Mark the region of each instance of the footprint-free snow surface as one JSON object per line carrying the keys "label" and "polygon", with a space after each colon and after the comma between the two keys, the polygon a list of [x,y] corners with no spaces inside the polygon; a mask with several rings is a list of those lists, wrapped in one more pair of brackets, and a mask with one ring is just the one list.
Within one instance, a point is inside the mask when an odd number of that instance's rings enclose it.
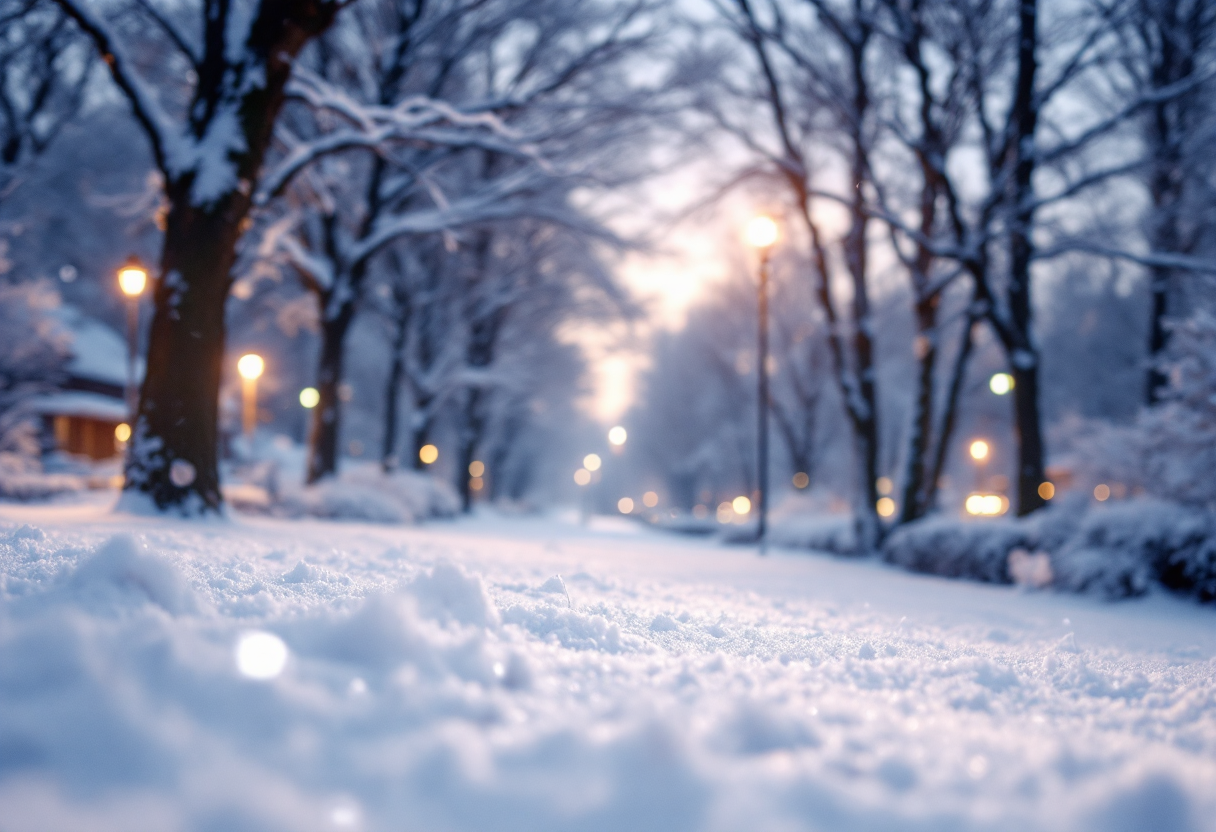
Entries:
{"label": "footprint-free snow surface", "polygon": [[779,551],[761,560],[753,550],[658,536],[627,524],[588,530],[556,521],[479,519],[415,528],[246,519],[198,523],[121,516],[102,507],[10,508],[0,510],[0,831],[9,832],[324,830],[676,832],[683,830],[1090,830],[1100,832],[1216,830],[1216,610],[1162,595],[1119,604],[908,575],[871,563]]}

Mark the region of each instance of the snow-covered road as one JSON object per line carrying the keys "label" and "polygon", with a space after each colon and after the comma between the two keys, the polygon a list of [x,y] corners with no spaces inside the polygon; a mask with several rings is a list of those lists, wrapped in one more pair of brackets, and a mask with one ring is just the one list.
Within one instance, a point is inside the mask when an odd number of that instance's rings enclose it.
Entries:
{"label": "snow-covered road", "polygon": [[[1116,604],[910,575],[870,563],[778,552],[762,560],[751,550],[657,535],[621,520],[587,530],[557,520],[483,519],[415,528],[254,519],[198,524],[108,514],[102,505],[0,508],[0,832],[47,830],[488,830],[762,830],[1091,830],[1101,832],[1216,830],[1216,610],[1161,596]],[[241,642],[252,632],[274,633],[288,648],[286,665],[274,676],[276,638]]]}

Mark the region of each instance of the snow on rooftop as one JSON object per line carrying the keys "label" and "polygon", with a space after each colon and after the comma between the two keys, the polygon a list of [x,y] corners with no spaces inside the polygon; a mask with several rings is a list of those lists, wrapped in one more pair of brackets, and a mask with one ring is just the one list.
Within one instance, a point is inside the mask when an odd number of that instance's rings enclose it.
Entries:
{"label": "snow on rooftop", "polygon": [[30,402],[30,408],[36,413],[47,415],[58,415],[84,417],[103,421],[120,422],[126,421],[128,417],[127,405],[121,400],[98,393],[83,391],[63,391],[34,397]]}
{"label": "snow on rooftop", "polygon": [[0,508],[0,795],[6,832],[48,829],[517,830],[531,832],[881,832],[1214,830],[1216,820],[1216,610],[1161,596],[1123,604],[905,574],[871,562],[733,548],[640,532],[595,531],[553,521],[484,519],[417,528],[243,518],[200,524],[62,505]]}
{"label": "snow on rooftop", "polygon": [[[72,357],[66,370],[74,376],[121,386],[127,383],[127,343],[124,337],[104,323],[88,316],[75,307],[65,304],[55,311],[61,321],[72,335]],[[136,358],[136,379],[143,377],[143,358]]]}

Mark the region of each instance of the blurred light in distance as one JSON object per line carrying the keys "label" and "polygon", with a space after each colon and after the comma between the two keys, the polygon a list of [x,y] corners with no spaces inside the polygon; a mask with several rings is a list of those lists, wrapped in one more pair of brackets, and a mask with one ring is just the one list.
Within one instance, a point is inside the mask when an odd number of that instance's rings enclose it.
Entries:
{"label": "blurred light in distance", "polygon": [[484,479],[480,476],[471,478],[469,485],[471,490],[475,492],[481,491],[484,487]]}
{"label": "blurred light in distance", "polygon": [[1008,500],[1001,495],[973,493],[967,497],[964,506],[968,514],[975,516],[999,516],[1008,510]]}
{"label": "blurred light in distance", "polygon": [[716,509],[716,518],[719,523],[730,523],[734,517],[734,512],[730,502],[721,502]]}
{"label": "blurred light in distance", "polygon": [[988,443],[983,440],[975,440],[970,445],[969,450],[971,457],[975,460],[980,461],[986,459],[989,454],[990,449]]}
{"label": "blurred light in distance", "polygon": [[703,519],[707,517],[709,512],[708,507],[702,504],[698,504],[693,507],[692,512],[693,516],[698,519]]}
{"label": "blurred light in distance", "polygon": [[887,518],[893,516],[896,510],[896,506],[895,502],[892,498],[883,496],[876,503],[876,512],[882,517]]}
{"label": "blurred light in distance", "polygon": [[739,515],[747,515],[751,510],[751,501],[747,496],[739,495],[731,503],[731,507],[734,512]]}
{"label": "blurred light in distance", "polygon": [[889,478],[884,476],[878,478],[876,481],[876,489],[880,495],[885,496],[891,494],[893,487],[893,481]]}
{"label": "blurred light in distance", "polygon": [[990,377],[989,385],[991,392],[997,395],[1003,396],[1010,392],[1014,387],[1014,380],[1011,374],[1005,373],[996,373]]}
{"label": "blurred light in distance", "polygon": [[432,444],[426,444],[419,449],[419,460],[425,464],[429,465],[435,462],[439,456],[439,452],[436,446]]}
{"label": "blurred light in distance", "polygon": [[302,407],[309,409],[316,407],[319,403],[320,397],[319,391],[315,388],[311,387],[306,387],[300,391],[299,397],[299,401]]}
{"label": "blurred light in distance", "polygon": [[579,468],[574,474],[574,480],[578,486],[585,486],[589,484],[591,480],[591,474],[586,468]]}
{"label": "blurred light in distance", "polygon": [[627,439],[627,432],[625,428],[618,425],[610,429],[608,433],[608,440],[612,445],[617,446],[624,445]]}
{"label": "blurred light in distance", "polygon": [[265,365],[263,359],[257,354],[250,353],[243,356],[238,360],[237,365],[238,372],[243,379],[252,380],[259,378],[263,374]]}
{"label": "blurred light in distance", "polygon": [[114,435],[116,440],[121,443],[125,443],[130,439],[132,431],[130,425],[126,423],[119,423],[114,430]]}
{"label": "blurred light in distance", "polygon": [[1055,495],[1055,487],[1053,483],[1049,482],[1044,482],[1039,485],[1037,490],[1040,497],[1045,500],[1051,500]]}
{"label": "blurred light in distance", "polygon": [[144,291],[147,281],[147,271],[132,260],[118,271],[118,279],[121,291],[129,297],[139,296]]}
{"label": "blurred light in distance", "polygon": [[277,677],[284,669],[288,656],[287,645],[276,635],[263,631],[253,631],[241,635],[236,646],[236,661],[239,672],[250,679],[267,680]]}
{"label": "blurred light in distance", "polygon": [[792,482],[796,489],[806,489],[809,485],[809,476],[804,472],[798,472],[793,475]]}
{"label": "blurred light in distance", "polygon": [[1106,501],[1111,495],[1111,490],[1109,486],[1103,483],[1096,486],[1093,493],[1096,500],[1101,501]]}
{"label": "blurred light in distance", "polygon": [[482,477],[485,471],[485,467],[484,463],[478,460],[474,460],[469,464],[468,469],[470,476],[477,478]]}
{"label": "blurred light in distance", "polygon": [[761,215],[750,220],[746,228],[746,239],[748,244],[754,248],[767,249],[775,243],[778,237],[778,227],[775,221],[770,217]]}
{"label": "blurred light in distance", "polygon": [[622,497],[618,502],[617,506],[619,511],[624,514],[628,514],[632,512],[634,508],[634,501],[629,497]]}
{"label": "blurred light in distance", "polygon": [[602,461],[600,457],[596,454],[592,453],[584,457],[583,466],[586,470],[593,472],[597,470],[601,467]]}
{"label": "blurred light in distance", "polygon": [[657,493],[653,491],[647,491],[643,496],[642,501],[645,506],[652,508],[656,506],[659,500]]}

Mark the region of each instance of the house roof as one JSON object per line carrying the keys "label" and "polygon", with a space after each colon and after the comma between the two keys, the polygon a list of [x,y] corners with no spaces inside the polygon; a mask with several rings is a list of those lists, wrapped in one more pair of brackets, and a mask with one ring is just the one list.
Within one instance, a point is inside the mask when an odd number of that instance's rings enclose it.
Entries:
{"label": "house roof", "polygon": [[[64,304],[55,313],[72,337],[72,357],[68,363],[66,370],[71,377],[97,382],[122,388],[127,383],[127,341],[115,330],[99,320],[89,317],[74,306]],[[142,357],[136,357],[136,381],[142,380],[144,364]]]}
{"label": "house roof", "polygon": [[36,413],[49,416],[72,416],[95,419],[102,421],[118,423],[128,420],[128,413],[126,405],[122,400],[100,393],[81,391],[62,391],[34,397],[29,402],[30,409]]}

